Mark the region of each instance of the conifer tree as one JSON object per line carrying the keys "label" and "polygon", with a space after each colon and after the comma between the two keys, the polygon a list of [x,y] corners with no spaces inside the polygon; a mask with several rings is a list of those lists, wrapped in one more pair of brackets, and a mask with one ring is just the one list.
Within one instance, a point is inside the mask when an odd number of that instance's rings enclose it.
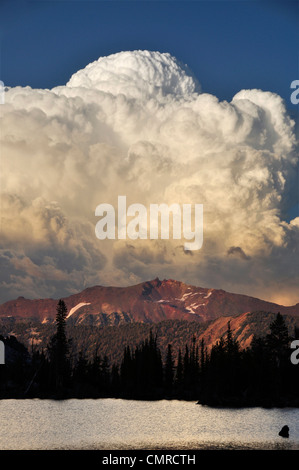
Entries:
{"label": "conifer tree", "polygon": [[50,360],[52,373],[54,376],[54,384],[56,391],[61,392],[63,388],[66,384],[70,376],[69,347],[69,343],[66,334],[66,326],[67,308],[65,303],[63,300],[59,300],[56,310],[57,310],[56,317],[56,334],[51,339],[49,350]]}
{"label": "conifer tree", "polygon": [[178,355],[176,371],[175,383],[178,388],[181,388],[183,381],[183,377],[184,369],[183,365],[181,349],[179,347]]}
{"label": "conifer tree", "polygon": [[290,339],[287,326],[286,325],[283,316],[279,313],[278,313],[275,320],[270,324],[270,334],[267,335],[266,338],[267,345],[272,352],[275,356],[278,362],[281,360],[289,345]]}
{"label": "conifer tree", "polygon": [[168,344],[166,360],[165,367],[165,383],[166,389],[170,390],[172,387],[174,379],[174,362],[172,354],[172,348],[171,344]]}
{"label": "conifer tree", "polygon": [[205,342],[203,337],[201,341],[200,356],[200,364],[201,372],[204,373],[205,369],[206,362],[205,351]]}

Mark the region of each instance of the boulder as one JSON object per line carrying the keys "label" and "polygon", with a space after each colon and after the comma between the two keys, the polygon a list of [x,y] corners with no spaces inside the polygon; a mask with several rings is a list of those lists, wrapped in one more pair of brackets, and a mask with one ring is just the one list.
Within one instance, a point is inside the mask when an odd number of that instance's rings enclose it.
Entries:
{"label": "boulder", "polygon": [[279,436],[286,438],[290,437],[289,436],[289,428],[286,424],[285,427],[284,425],[279,433]]}

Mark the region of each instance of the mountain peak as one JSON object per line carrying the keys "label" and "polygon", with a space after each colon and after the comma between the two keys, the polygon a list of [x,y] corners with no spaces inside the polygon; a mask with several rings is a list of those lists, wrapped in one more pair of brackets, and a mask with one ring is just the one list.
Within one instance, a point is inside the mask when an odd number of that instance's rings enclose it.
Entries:
{"label": "mountain peak", "polygon": [[[96,286],[87,288],[80,292],[64,298],[68,311],[68,317],[76,321],[83,321],[87,318],[99,318],[100,323],[117,324],[122,321],[154,323],[169,319],[175,319],[199,322],[213,320],[219,317],[239,315],[246,312],[261,311],[286,314],[299,314],[299,303],[292,307],[286,307],[244,295],[234,294],[222,290],[192,286],[173,279],[161,279],[157,278],[133,286],[125,287],[114,287]],[[16,300],[13,300],[0,305],[0,317],[33,318],[43,321],[55,321],[57,299],[39,299],[31,300],[20,297]]]}

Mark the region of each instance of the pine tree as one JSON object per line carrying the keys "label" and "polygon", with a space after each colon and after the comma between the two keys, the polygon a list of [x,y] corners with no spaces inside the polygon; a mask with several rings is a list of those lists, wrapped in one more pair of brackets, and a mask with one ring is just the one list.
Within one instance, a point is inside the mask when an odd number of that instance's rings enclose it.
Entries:
{"label": "pine tree", "polygon": [[100,391],[101,385],[101,358],[99,354],[98,356],[98,348],[96,348],[94,353],[92,362],[89,369],[90,375],[90,380],[93,385],[97,391],[98,392]]}
{"label": "pine tree", "polygon": [[87,381],[88,379],[88,362],[85,354],[82,350],[79,352],[79,356],[73,372],[73,378],[76,382],[83,383]]}
{"label": "pine tree", "polygon": [[125,394],[133,388],[134,384],[135,377],[134,376],[134,368],[133,359],[130,348],[128,345],[124,350],[123,358],[120,369],[120,376],[121,388],[122,390]]}
{"label": "pine tree", "polygon": [[113,396],[118,396],[120,389],[120,380],[119,369],[118,365],[113,364],[115,365],[112,366],[111,377],[111,389]]}
{"label": "pine tree", "polygon": [[65,303],[63,300],[59,300],[56,310],[57,310],[56,317],[56,334],[52,337],[48,348],[49,352],[51,369],[54,380],[54,385],[57,392],[61,392],[66,384],[70,376],[69,347],[69,343],[66,334],[66,326],[67,308]]}
{"label": "pine tree", "polygon": [[108,355],[105,355],[102,362],[100,367],[101,369],[101,381],[104,393],[105,392],[107,392],[108,388],[109,390],[110,380],[110,373],[109,360],[107,356]]}
{"label": "pine tree", "polygon": [[166,360],[165,367],[165,383],[166,389],[170,390],[172,388],[174,379],[174,362],[172,354],[172,348],[171,344],[168,344]]}
{"label": "pine tree", "polygon": [[291,365],[289,358],[290,351],[289,348],[290,339],[285,321],[282,315],[278,313],[275,320],[270,325],[270,333],[266,337],[266,344],[270,355],[272,359],[272,371],[273,381],[275,385],[276,395],[279,396],[283,393],[283,389],[289,386],[287,383],[287,372]]}
{"label": "pine tree", "polygon": [[267,344],[274,354],[276,354],[278,358],[289,346],[290,339],[287,326],[286,325],[283,316],[279,313],[278,313],[275,320],[270,324],[270,334],[268,334],[266,338]]}
{"label": "pine tree", "polygon": [[237,356],[239,349],[239,343],[233,338],[232,329],[231,331],[230,320],[227,325],[227,332],[225,344],[225,348],[228,355],[228,358],[231,360]]}
{"label": "pine tree", "polygon": [[181,387],[183,383],[183,378],[184,370],[182,358],[181,350],[179,347],[178,355],[176,371],[175,383],[178,388],[182,388]]}
{"label": "pine tree", "polygon": [[204,373],[206,364],[205,347],[205,342],[203,337],[201,341],[200,356],[200,366],[202,374]]}

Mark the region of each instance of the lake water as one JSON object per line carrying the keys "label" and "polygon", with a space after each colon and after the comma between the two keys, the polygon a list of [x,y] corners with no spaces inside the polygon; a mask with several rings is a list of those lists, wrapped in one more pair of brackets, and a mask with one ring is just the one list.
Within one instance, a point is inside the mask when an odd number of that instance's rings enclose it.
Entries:
{"label": "lake water", "polygon": [[[74,399],[63,401],[29,400],[0,400],[0,449],[102,449],[106,450],[125,449],[182,449],[299,449],[299,409],[268,409],[256,408],[234,409],[216,409],[198,405],[193,402],[163,400],[154,402],[115,399],[79,400]],[[286,423],[290,429],[290,439],[284,439],[277,435],[281,428]]]}

